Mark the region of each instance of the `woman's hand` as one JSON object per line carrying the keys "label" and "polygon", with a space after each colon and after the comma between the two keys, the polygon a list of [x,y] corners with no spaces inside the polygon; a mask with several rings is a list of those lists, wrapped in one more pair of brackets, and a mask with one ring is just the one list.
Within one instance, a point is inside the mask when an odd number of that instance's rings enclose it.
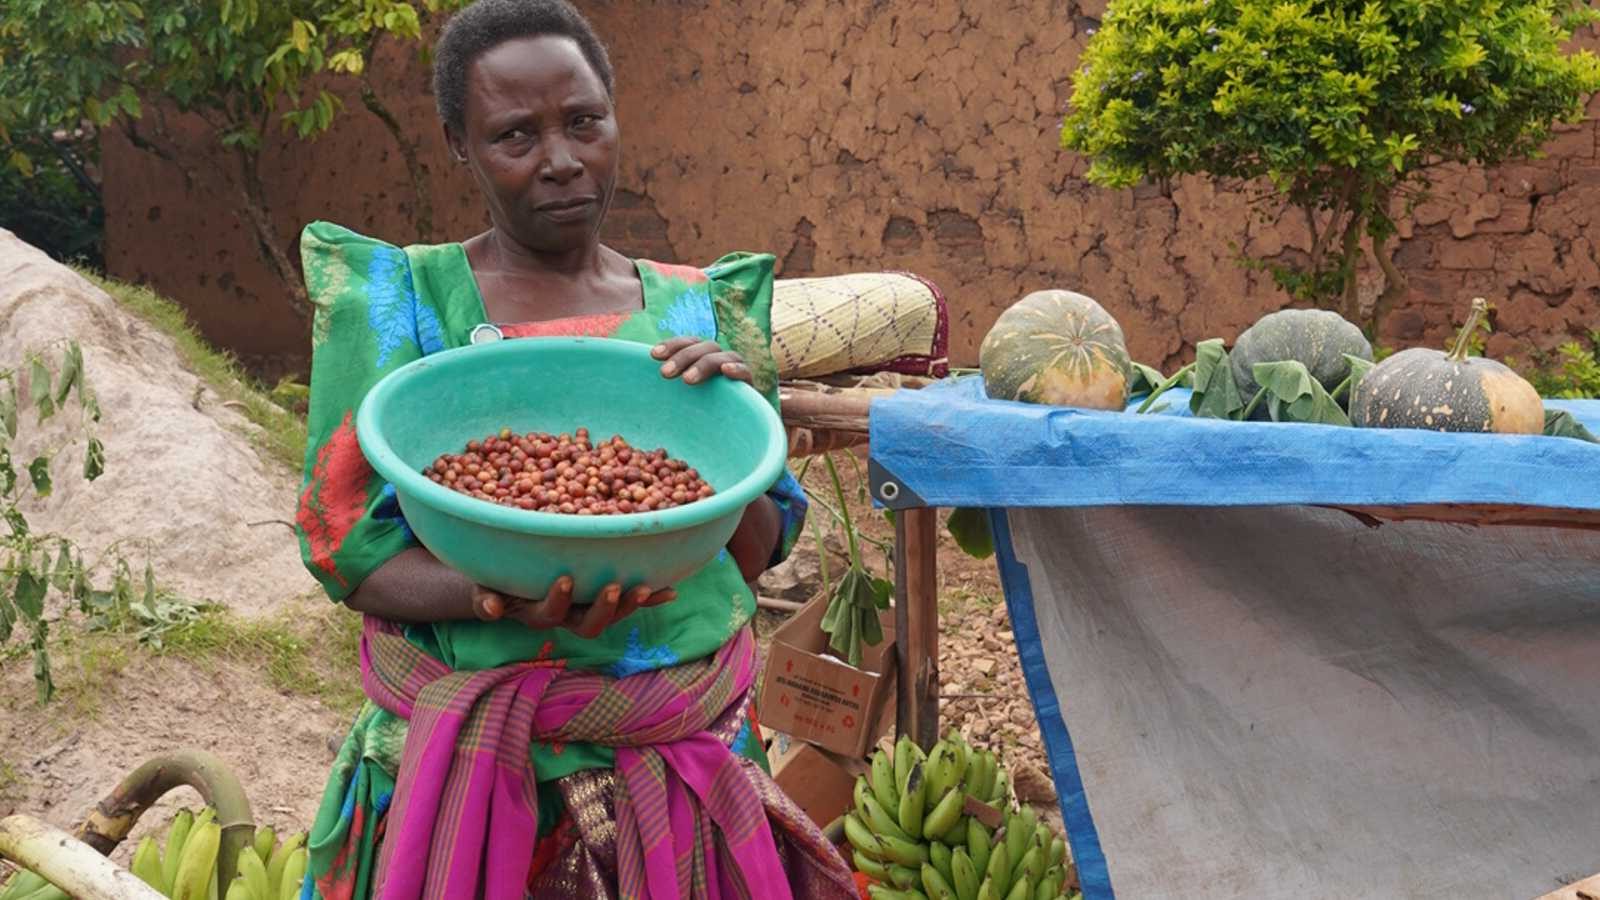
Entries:
{"label": "woman's hand", "polygon": [[652,590],[648,587],[637,587],[624,593],[621,585],[613,583],[601,589],[594,601],[587,606],[574,606],[572,602],[572,580],[564,575],[554,583],[541,602],[507,596],[481,586],[475,588],[472,602],[474,614],[482,621],[513,620],[533,629],[565,628],[588,640],[597,637],[613,624],[640,609],[662,605],[676,599],[675,589]]}
{"label": "woman's hand", "polygon": [[753,372],[740,354],[723,348],[715,342],[693,337],[675,337],[652,347],[652,357],[664,361],[660,373],[667,378],[681,377],[685,383],[696,384],[718,375],[753,385]]}

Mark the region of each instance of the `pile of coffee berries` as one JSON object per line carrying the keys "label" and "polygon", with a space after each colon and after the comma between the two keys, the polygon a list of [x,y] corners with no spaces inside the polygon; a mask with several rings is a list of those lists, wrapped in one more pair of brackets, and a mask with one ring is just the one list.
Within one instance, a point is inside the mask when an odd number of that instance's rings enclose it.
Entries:
{"label": "pile of coffee berries", "polygon": [[580,428],[573,434],[515,433],[508,428],[480,440],[469,441],[463,454],[443,454],[422,473],[435,482],[472,497],[526,510],[578,515],[612,515],[654,511],[682,506],[713,495],[713,489],[688,464],[669,458],[664,450],[645,451],[633,448],[618,435],[594,445],[586,429]]}

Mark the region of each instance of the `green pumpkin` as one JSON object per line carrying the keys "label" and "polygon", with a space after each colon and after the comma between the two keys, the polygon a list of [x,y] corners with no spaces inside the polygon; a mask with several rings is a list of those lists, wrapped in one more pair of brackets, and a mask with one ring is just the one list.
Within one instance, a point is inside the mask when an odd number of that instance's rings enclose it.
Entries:
{"label": "green pumpkin", "polygon": [[1473,301],[1472,313],[1451,352],[1418,347],[1394,354],[1370,370],[1356,387],[1351,399],[1350,418],[1355,427],[1410,428],[1455,432],[1486,432],[1541,435],[1544,430],[1544,408],[1537,391],[1514,371],[1493,359],[1467,356],[1468,342],[1488,306],[1481,298]]}
{"label": "green pumpkin", "polygon": [[[1241,396],[1247,402],[1261,389],[1253,374],[1255,364],[1295,360],[1304,364],[1311,375],[1327,390],[1332,391],[1350,375],[1351,367],[1344,354],[1367,360],[1373,360],[1373,352],[1370,344],[1359,328],[1333,312],[1321,310],[1287,309],[1268,314],[1241,333],[1229,355],[1233,375]],[[1266,418],[1266,407],[1263,403],[1258,409],[1256,418]]]}
{"label": "green pumpkin", "polygon": [[990,398],[1062,406],[1069,406],[1122,411],[1126,406],[1132,368],[1121,327],[1094,299],[1066,290],[1047,290],[1029,294],[1002,313],[980,347],[980,366]]}

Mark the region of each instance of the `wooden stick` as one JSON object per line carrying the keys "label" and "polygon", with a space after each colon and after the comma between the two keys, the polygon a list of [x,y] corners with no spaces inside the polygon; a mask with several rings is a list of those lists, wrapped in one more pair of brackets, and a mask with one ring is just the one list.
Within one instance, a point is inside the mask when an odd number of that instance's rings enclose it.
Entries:
{"label": "wooden stick", "polygon": [[899,675],[897,686],[897,732],[909,737],[925,750],[931,750],[939,736],[938,629],[936,567],[936,510],[929,508],[900,509],[895,518],[895,586],[896,650]]}
{"label": "wooden stick", "polygon": [[791,613],[799,611],[806,604],[798,602],[761,596],[757,596],[757,604],[758,608]]}
{"label": "wooden stick", "polygon": [[833,393],[817,391],[786,389],[780,393],[780,407],[785,424],[792,428],[854,432],[865,434],[868,430],[868,414],[872,398],[893,393],[884,389],[870,392],[860,391]]}

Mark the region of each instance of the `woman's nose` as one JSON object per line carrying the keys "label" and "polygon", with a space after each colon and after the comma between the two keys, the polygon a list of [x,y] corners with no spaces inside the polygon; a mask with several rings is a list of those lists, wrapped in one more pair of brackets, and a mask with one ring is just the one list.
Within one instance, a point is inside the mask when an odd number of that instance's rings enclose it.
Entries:
{"label": "woman's nose", "polygon": [[547,142],[548,151],[540,173],[541,178],[559,184],[567,184],[583,172],[583,164],[571,150],[568,141],[558,139]]}

